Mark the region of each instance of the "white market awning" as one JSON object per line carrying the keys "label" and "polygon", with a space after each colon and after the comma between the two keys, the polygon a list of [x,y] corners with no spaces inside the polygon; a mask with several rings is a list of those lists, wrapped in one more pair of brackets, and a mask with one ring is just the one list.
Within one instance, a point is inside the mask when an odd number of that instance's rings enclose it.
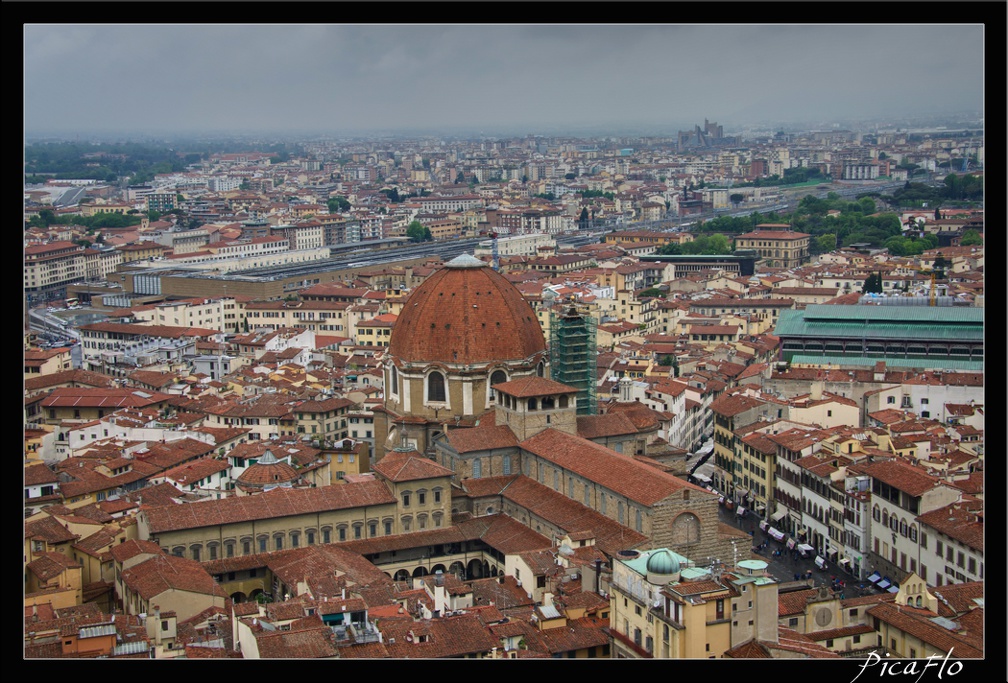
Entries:
{"label": "white market awning", "polygon": [[776,512],[771,515],[771,521],[778,522],[782,519],[787,516],[787,510],[783,508],[776,511]]}
{"label": "white market awning", "polygon": [[739,516],[744,516],[745,512],[745,508],[740,506],[738,506],[736,514]]}
{"label": "white market awning", "polygon": [[770,527],[767,533],[777,541],[783,541],[784,537],[784,533],[780,531],[773,527]]}

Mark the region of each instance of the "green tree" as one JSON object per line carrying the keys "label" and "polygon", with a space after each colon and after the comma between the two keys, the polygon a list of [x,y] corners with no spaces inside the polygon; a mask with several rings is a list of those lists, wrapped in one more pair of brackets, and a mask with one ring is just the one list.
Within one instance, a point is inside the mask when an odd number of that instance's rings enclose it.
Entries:
{"label": "green tree", "polygon": [[816,254],[820,254],[827,253],[837,248],[837,234],[827,233],[816,237],[815,237],[810,246],[810,251]]}
{"label": "green tree", "polygon": [[657,254],[664,255],[680,255],[683,253],[681,245],[679,243],[671,242],[660,246],[656,251]]}
{"label": "green tree", "polygon": [[710,237],[709,243],[704,252],[705,254],[722,255],[731,253],[731,245],[727,237],[722,234],[715,234]]}
{"label": "green tree", "polygon": [[882,278],[879,273],[875,273],[868,276],[865,281],[862,288],[862,292],[866,294],[869,293],[882,293]]}
{"label": "green tree", "polygon": [[739,193],[731,193],[729,198],[733,205],[737,206],[744,200],[744,195]]}
{"label": "green tree", "polygon": [[983,243],[982,237],[978,231],[973,229],[967,229],[964,233],[960,243],[963,246],[969,246],[982,245]]}
{"label": "green tree", "polygon": [[583,207],[578,220],[579,226],[582,229],[586,229],[588,226],[589,216],[587,207]]}
{"label": "green tree", "polygon": [[52,224],[56,223],[56,216],[53,210],[47,209],[43,209],[38,212],[38,216],[40,221],[44,227],[48,228]]}
{"label": "green tree", "polygon": [[339,213],[349,211],[351,207],[350,203],[344,196],[332,196],[327,199],[327,206],[330,213]]}
{"label": "green tree", "polygon": [[406,235],[412,242],[418,243],[433,240],[432,235],[429,228],[423,225],[419,221],[414,220],[407,226]]}

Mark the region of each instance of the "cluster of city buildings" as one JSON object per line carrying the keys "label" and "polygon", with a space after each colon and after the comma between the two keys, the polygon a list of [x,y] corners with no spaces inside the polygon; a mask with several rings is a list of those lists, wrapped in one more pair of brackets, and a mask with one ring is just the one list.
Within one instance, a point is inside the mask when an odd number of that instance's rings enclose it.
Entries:
{"label": "cluster of city buildings", "polygon": [[[839,249],[810,262],[807,236],[779,224],[757,225],[728,257],[658,256],[659,245],[693,238],[688,232],[634,228],[579,246],[562,246],[581,213],[544,199],[570,222],[510,223],[509,212],[531,212],[530,182],[554,196],[588,172],[616,195],[678,177],[651,152],[532,139],[452,151],[360,149],[349,164],[331,167],[324,154],[273,168],[264,154],[221,155],[171,190],[189,203],[226,195],[228,218],[192,229],[165,220],[106,235],[104,248],[76,247],[73,235],[26,231],[26,294],[87,300],[87,312],[25,307],[25,656],[35,658],[724,658],[983,657],[984,543],[983,248],[947,246],[909,259],[866,248]],[[422,220],[442,212],[465,226],[444,236],[470,234],[493,242],[459,256],[318,271],[311,279],[286,269],[363,232],[364,215],[329,213],[324,200],[337,192],[355,207],[383,205],[382,221]],[[784,549],[804,549],[832,570],[811,576],[776,576],[744,527],[722,522],[726,509],[758,525]],[[376,182],[450,183],[457,174],[478,182],[390,204],[363,188]],[[678,140],[696,156],[724,155],[716,124]],[[822,140],[838,160],[879,147],[839,133]],[[317,194],[268,205],[277,174]],[[38,345],[38,325],[57,325],[70,344]],[[864,297],[863,282],[881,273],[886,297]],[[178,272],[195,292],[176,294]],[[196,175],[219,175],[213,190]],[[940,255],[944,278],[929,275]]]}

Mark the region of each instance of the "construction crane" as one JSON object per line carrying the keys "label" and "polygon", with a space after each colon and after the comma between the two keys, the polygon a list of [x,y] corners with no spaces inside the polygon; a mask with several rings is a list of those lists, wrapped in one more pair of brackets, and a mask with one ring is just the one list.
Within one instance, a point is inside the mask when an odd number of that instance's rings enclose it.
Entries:
{"label": "construction crane", "polygon": [[936,292],[936,272],[934,268],[927,268],[909,265],[908,268],[921,274],[930,275],[929,300],[929,306],[936,306],[937,299]]}

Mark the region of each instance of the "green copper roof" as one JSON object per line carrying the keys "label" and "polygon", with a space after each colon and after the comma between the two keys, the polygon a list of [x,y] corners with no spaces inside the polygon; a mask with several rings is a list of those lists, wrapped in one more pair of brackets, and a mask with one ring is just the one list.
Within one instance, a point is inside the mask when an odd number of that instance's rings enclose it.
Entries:
{"label": "green copper roof", "polygon": [[849,339],[947,341],[982,342],[984,338],[984,309],[973,307],[947,307],[856,305],[811,305],[803,310],[783,310],[779,317],[773,335],[783,338],[792,337]]}
{"label": "green copper roof", "polygon": [[953,306],[876,305],[841,305],[816,304],[807,306],[804,310],[804,317],[808,320],[858,321],[919,322],[955,323],[962,324],[983,324],[985,309],[981,307]]}
{"label": "green copper roof", "polygon": [[903,368],[928,370],[933,369],[978,372],[984,372],[984,361],[978,361],[947,359],[933,357],[924,359],[918,358],[902,358],[883,356],[851,356],[796,353],[790,357],[790,365],[797,366],[803,365],[814,366],[833,366],[839,368],[873,368],[877,362],[883,361],[888,369],[899,369]]}

